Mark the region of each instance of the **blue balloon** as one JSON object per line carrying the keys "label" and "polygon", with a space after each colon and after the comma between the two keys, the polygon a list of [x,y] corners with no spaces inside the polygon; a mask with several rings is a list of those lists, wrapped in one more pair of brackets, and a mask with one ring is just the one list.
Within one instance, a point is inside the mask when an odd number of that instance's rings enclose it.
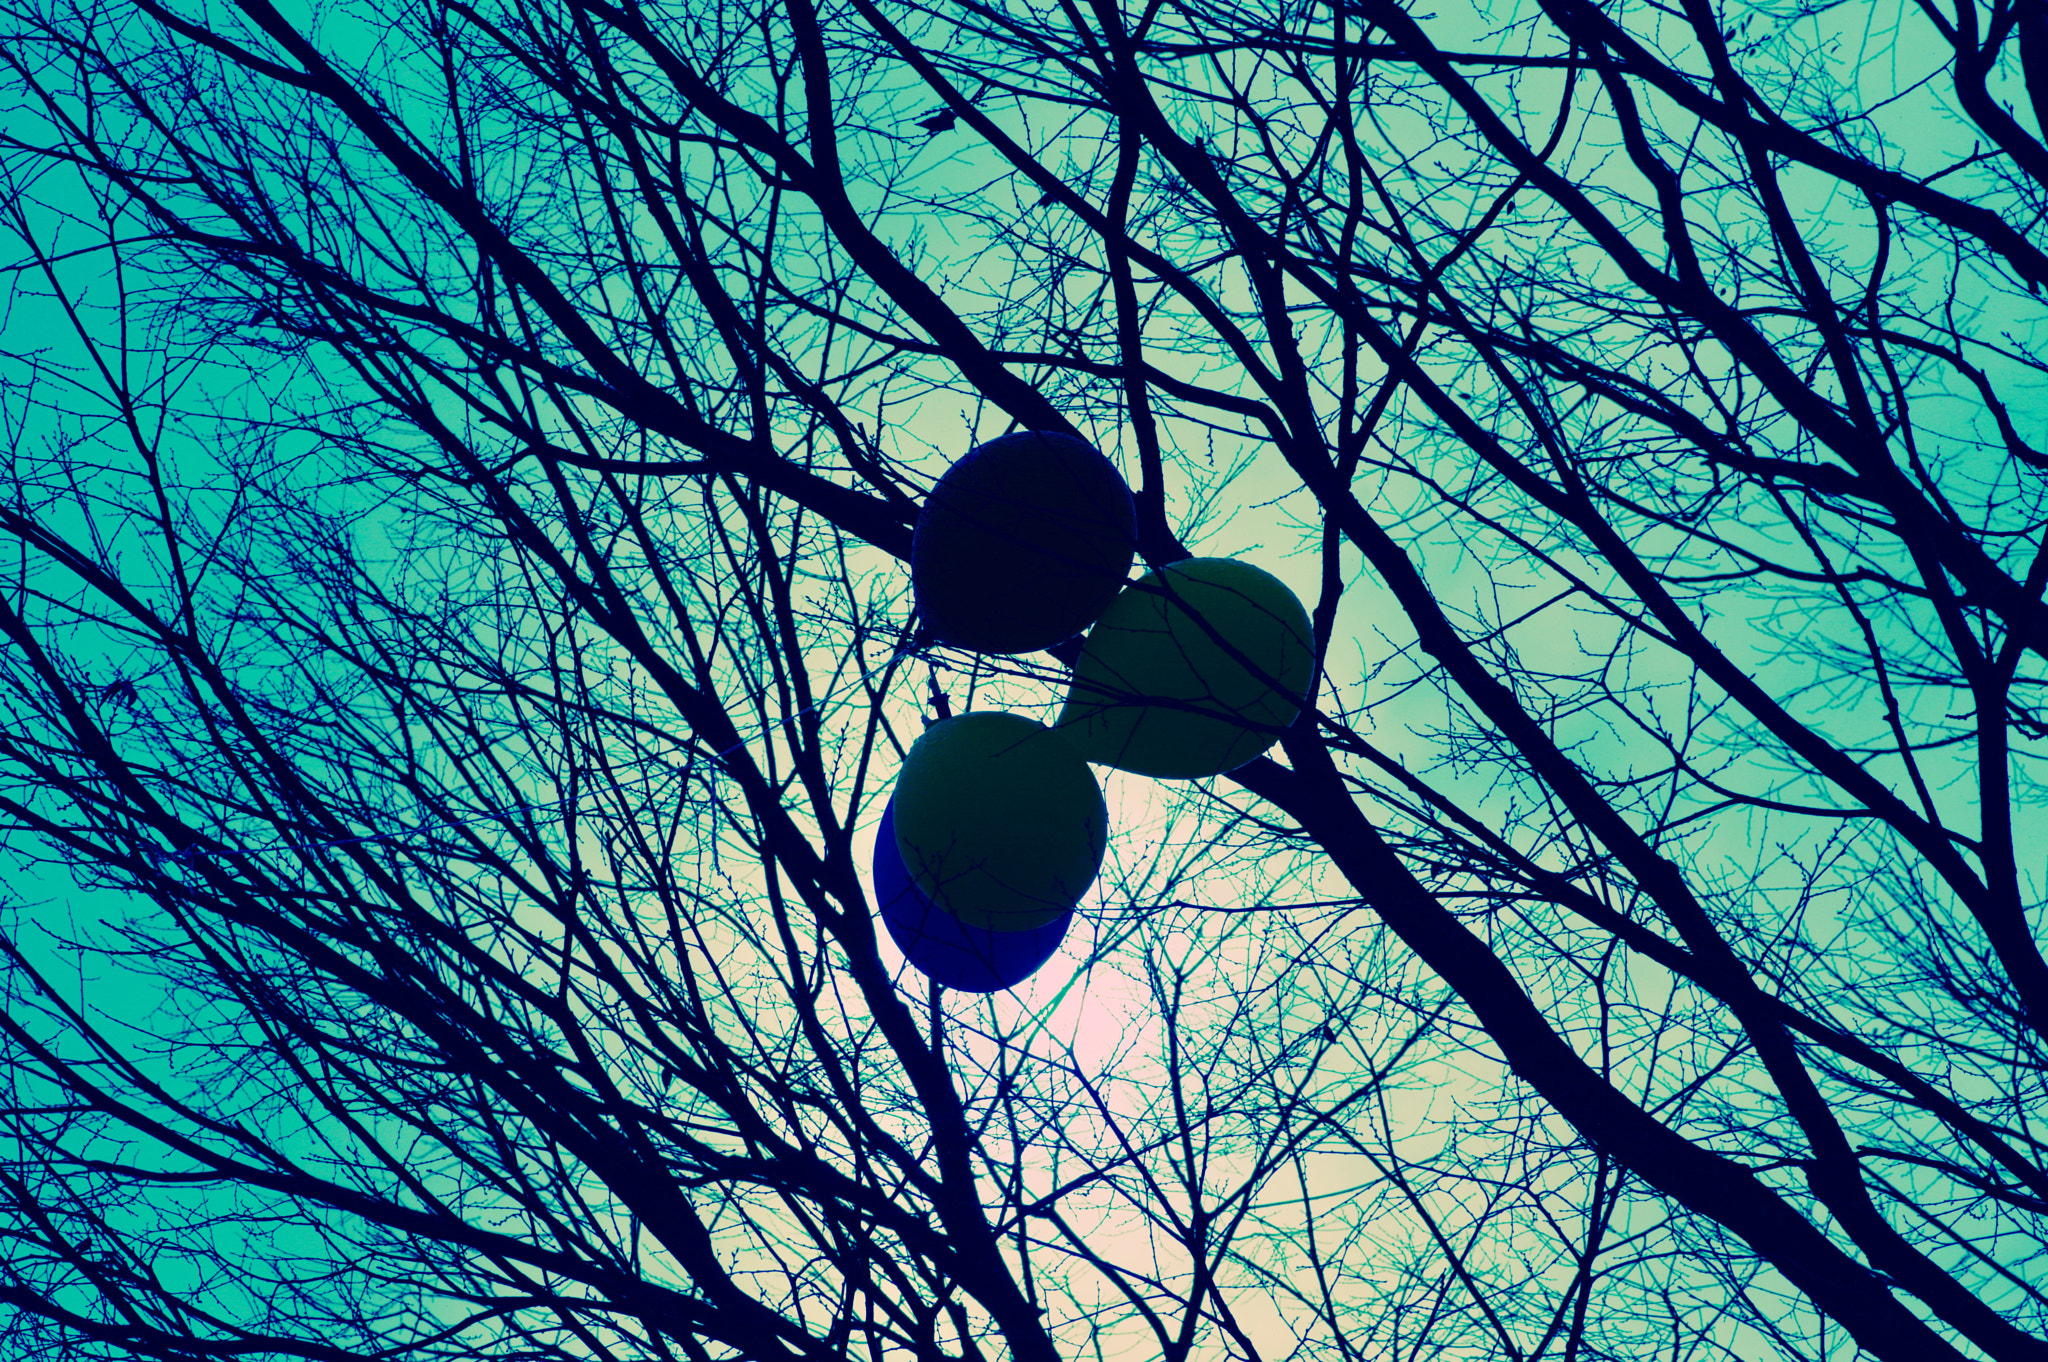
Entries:
{"label": "blue balloon", "polygon": [[1021,931],[998,931],[967,925],[932,902],[911,880],[895,840],[893,799],[884,813],[876,835],[873,875],[880,915],[891,936],[913,966],[941,985],[961,991],[987,993],[1016,986],[1042,966],[1057,949],[1075,915],[1071,908],[1044,925]]}

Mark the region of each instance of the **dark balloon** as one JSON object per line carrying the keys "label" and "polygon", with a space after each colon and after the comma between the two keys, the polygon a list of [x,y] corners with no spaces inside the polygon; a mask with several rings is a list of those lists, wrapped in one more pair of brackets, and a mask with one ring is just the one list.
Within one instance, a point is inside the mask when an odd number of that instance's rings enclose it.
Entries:
{"label": "dark balloon", "polygon": [[971,450],[943,475],[923,506],[915,531],[911,563],[913,589],[922,621],[940,642],[989,653],[1018,654],[1048,648],[1087,629],[1121,588],[1135,554],[1135,512],[1130,492],[1113,465],[1096,449],[1072,435],[1050,432],[1022,432],[990,441]]}
{"label": "dark balloon", "polygon": [[1023,931],[995,931],[966,925],[932,903],[912,882],[896,844],[893,799],[877,829],[873,867],[875,892],[882,918],[890,935],[914,967],[943,986],[967,992],[991,992],[1015,986],[1040,968],[1057,949],[1075,915],[1070,909],[1045,925]]}

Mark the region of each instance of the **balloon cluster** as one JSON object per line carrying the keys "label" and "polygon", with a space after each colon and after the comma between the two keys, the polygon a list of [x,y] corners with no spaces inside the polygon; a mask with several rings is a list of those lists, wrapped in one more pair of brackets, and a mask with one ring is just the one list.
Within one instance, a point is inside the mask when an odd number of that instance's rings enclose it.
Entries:
{"label": "balloon cluster", "polygon": [[941,476],[921,512],[912,544],[912,586],[921,619],[936,641],[998,655],[1045,650],[1088,629],[1063,708],[1052,728],[1008,712],[972,712],[932,724],[909,751],[877,834],[873,876],[884,924],[911,963],[943,986],[981,993],[1014,986],[1051,958],[1100,866],[1107,842],[1107,809],[1089,762],[1160,778],[1189,779],[1219,774],[1259,756],[1297,716],[1313,677],[1313,650],[1307,613],[1285,585],[1256,567],[1229,559],[1188,559],[1152,571],[1126,586],[1136,547],[1133,498],[1116,469],[1093,446],[1062,432],[1024,432],[978,445]]}

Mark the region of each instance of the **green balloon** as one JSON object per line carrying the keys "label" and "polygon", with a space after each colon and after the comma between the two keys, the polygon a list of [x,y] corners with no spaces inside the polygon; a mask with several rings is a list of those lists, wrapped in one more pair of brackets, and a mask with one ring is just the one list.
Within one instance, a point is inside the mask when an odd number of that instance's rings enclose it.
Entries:
{"label": "green balloon", "polygon": [[1089,633],[1058,723],[1088,760],[1159,778],[1196,778],[1219,774],[1259,756],[1295,721],[1314,675],[1312,629],[1301,603],[1281,581],[1251,565],[1227,559],[1190,559],[1149,573],[1118,596]]}
{"label": "green balloon", "polygon": [[1064,736],[1019,715],[976,711],[933,724],[907,753],[893,798],[895,837],[904,863],[915,883],[932,901],[970,927],[1022,932],[1049,923],[1073,907],[1095,879],[1106,847],[1107,809],[1092,771]]}

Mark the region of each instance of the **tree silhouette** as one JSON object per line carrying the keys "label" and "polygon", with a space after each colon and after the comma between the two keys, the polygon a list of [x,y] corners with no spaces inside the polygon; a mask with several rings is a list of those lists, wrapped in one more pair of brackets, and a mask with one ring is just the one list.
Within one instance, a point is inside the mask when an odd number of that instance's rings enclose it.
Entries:
{"label": "tree silhouette", "polygon": [[[1003,3],[408,4],[349,8],[22,0],[4,7],[6,282],[0,801],[8,832],[0,1288],[6,1355],[31,1358],[1516,1358],[2048,1357],[2041,798],[2048,571],[2041,420],[2048,6],[1515,5],[1412,11],[1380,0]],[[1313,705],[1267,756],[1212,782],[1111,779],[1112,857],[1063,952],[1022,990],[985,998],[929,988],[876,932],[864,866],[897,763],[925,720],[978,707],[1049,713],[1074,651],[1000,661],[934,646],[917,628],[902,564],[921,497],[953,457],[1015,428],[1077,433],[1112,455],[1134,488],[1145,560],[1236,555],[1286,577],[1310,607],[1323,662]]]}

